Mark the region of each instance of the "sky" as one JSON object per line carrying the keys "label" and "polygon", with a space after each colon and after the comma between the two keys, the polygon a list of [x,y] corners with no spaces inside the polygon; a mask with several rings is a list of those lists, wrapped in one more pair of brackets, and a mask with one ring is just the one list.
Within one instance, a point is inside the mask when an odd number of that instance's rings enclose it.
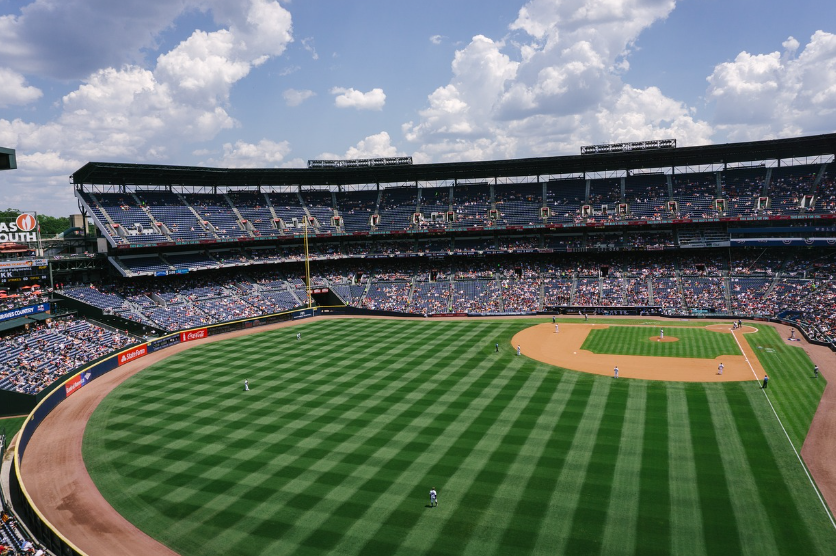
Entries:
{"label": "sky", "polygon": [[371,0],[0,0],[0,146],[16,149],[18,170],[0,173],[0,209],[17,208],[61,217],[78,211],[69,176],[89,161],[237,167],[303,167],[308,159],[412,156],[416,163],[467,161],[578,154],[581,145],[673,137],[683,146],[811,135],[836,131],[836,1],[822,0],[428,0],[417,2]]}

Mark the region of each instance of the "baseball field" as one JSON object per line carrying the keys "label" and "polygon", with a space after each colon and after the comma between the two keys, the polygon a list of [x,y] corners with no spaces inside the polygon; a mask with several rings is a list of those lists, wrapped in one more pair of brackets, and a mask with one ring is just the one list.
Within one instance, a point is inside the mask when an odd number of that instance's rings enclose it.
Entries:
{"label": "baseball field", "polygon": [[[644,341],[659,335],[659,325],[627,320],[584,334],[582,350],[601,355],[682,361],[701,358],[714,376],[718,359],[754,354],[754,367],[769,373],[771,381],[765,392],[750,370],[750,380],[692,382],[627,379],[563,369],[516,353],[515,336],[536,325],[552,327],[551,320],[465,320],[461,321],[342,319],[324,320],[197,346],[150,366],[118,387],[97,407],[84,433],[83,452],[86,467],[105,499],[133,524],[184,556],[220,554],[439,554],[443,555],[540,554],[833,554],[836,528],[793,449],[800,451],[826,382],[812,379],[812,363],[800,348],[788,346],[769,325],[735,336],[706,330],[705,323],[665,322],[665,336],[677,341]],[[429,489],[438,490],[438,507],[429,508]],[[568,324],[549,340],[557,345]]]}

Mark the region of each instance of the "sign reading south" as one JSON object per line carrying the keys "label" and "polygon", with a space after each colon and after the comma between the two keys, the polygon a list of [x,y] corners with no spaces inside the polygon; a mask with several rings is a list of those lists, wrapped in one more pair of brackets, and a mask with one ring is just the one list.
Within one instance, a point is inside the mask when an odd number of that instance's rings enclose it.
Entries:
{"label": "sign reading south", "polygon": [[38,240],[38,224],[36,215],[31,213],[22,213],[13,220],[5,221],[0,221],[0,242],[9,242],[36,243]]}

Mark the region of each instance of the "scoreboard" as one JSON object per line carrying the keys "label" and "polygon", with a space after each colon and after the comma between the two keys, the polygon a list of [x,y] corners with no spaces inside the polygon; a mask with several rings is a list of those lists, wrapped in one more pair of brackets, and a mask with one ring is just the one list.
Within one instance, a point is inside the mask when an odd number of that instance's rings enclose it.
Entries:
{"label": "scoreboard", "polygon": [[28,284],[39,283],[48,279],[49,273],[49,267],[47,259],[30,259],[28,260],[20,260],[8,261],[0,260],[0,284],[12,286],[24,284]]}

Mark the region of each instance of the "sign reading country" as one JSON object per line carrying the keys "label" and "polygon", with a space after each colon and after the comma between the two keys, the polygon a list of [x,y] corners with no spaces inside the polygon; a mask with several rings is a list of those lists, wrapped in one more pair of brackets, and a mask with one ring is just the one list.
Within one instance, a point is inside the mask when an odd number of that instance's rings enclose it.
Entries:
{"label": "sign reading country", "polygon": [[180,342],[187,342],[205,338],[208,337],[208,328],[202,328],[200,329],[192,330],[180,333]]}
{"label": "sign reading country", "polygon": [[147,344],[143,344],[122,352],[118,356],[118,366],[121,366],[141,357],[147,355],[148,351]]}
{"label": "sign reading country", "polygon": [[34,314],[46,312],[50,308],[48,304],[39,304],[37,305],[32,305],[2,312],[0,312],[0,322],[16,318],[23,317]]}
{"label": "sign reading country", "polygon": [[68,397],[86,384],[90,379],[91,375],[90,371],[85,373],[81,373],[77,375],[65,383],[66,397]]}
{"label": "sign reading country", "polygon": [[33,243],[38,241],[37,232],[38,225],[36,215],[29,213],[24,213],[17,216],[14,221],[4,221],[0,222],[0,242],[10,242]]}

